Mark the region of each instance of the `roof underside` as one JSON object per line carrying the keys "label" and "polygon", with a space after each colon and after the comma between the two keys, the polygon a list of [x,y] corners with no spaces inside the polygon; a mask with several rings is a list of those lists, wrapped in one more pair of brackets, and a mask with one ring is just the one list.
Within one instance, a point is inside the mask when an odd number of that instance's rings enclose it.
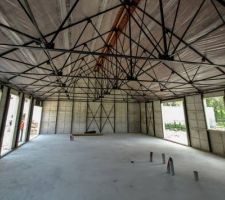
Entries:
{"label": "roof underside", "polygon": [[224,88],[225,82],[225,12],[223,0],[128,0],[124,1],[114,0],[26,0],[1,0],[0,5],[0,77],[2,84],[12,85],[37,97],[45,99],[64,98],[72,99],[78,97],[82,98],[97,99],[109,95],[114,89],[130,95],[138,101],[178,97],[190,94]]}

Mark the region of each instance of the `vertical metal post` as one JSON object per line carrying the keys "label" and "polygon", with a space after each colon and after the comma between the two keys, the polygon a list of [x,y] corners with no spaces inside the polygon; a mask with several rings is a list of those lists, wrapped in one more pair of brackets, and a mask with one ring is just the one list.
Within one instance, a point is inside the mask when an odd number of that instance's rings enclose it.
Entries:
{"label": "vertical metal post", "polygon": [[128,93],[127,95],[127,133],[129,133],[129,108],[128,105],[129,107],[128,102]]}
{"label": "vertical metal post", "polygon": [[145,111],[146,125],[146,134],[149,134],[149,130],[147,129],[149,129],[148,122],[148,118],[147,111],[148,113],[147,107],[147,103],[145,101]]}
{"label": "vertical metal post", "polygon": [[[88,130],[88,111],[89,105],[88,98],[88,94],[87,92],[86,106],[86,133]],[[88,89],[89,87],[89,77],[88,79]]]}
{"label": "vertical metal post", "polygon": [[173,159],[170,157],[167,164],[167,173],[172,175],[173,177],[175,174]]}
{"label": "vertical metal post", "polygon": [[115,89],[114,91],[114,124],[113,131],[115,134],[116,130],[116,108],[115,95]]}
{"label": "vertical metal post", "polygon": [[198,171],[193,171],[194,175],[194,178],[197,183],[199,180],[199,176]]}
{"label": "vertical metal post", "polygon": [[163,152],[162,154],[162,163],[165,164],[166,162],[165,154]]}
{"label": "vertical metal post", "polygon": [[142,116],[141,103],[139,101],[139,109],[140,117],[139,115],[140,119],[138,120],[140,120],[139,127],[140,132],[142,133]]}
{"label": "vertical metal post", "polygon": [[75,105],[75,96],[74,98],[75,94],[75,84],[74,82],[73,93],[72,107],[71,123],[70,132],[70,134],[73,134],[73,129],[74,115],[74,111],[75,107],[74,109]]}
{"label": "vertical metal post", "polygon": [[57,104],[56,117],[55,130],[55,134],[57,134],[57,129],[58,121],[59,107],[60,96],[60,92],[59,91],[58,96]]}
{"label": "vertical metal post", "polygon": [[[100,100],[100,133],[101,133],[103,128],[102,125],[102,105],[103,107],[102,101],[102,97]],[[102,92],[102,91],[101,90],[101,92]]]}
{"label": "vertical metal post", "polygon": [[184,99],[183,102],[184,111],[185,117],[185,121],[187,130],[187,134],[189,143],[189,146],[192,146],[191,139],[191,135],[189,121],[187,108],[186,97],[182,98]]}
{"label": "vertical metal post", "polygon": [[155,119],[154,106],[154,102],[151,102],[152,108],[152,112],[153,120],[152,118],[153,122],[152,125],[153,123],[153,134],[154,138],[156,135],[155,123]]}
{"label": "vertical metal post", "polygon": [[153,162],[153,152],[150,152],[150,162]]}

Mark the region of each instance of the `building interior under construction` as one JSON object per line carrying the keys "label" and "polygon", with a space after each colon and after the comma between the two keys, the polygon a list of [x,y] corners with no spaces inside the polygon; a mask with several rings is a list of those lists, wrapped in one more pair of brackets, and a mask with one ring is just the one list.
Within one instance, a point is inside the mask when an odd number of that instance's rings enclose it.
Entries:
{"label": "building interior under construction", "polygon": [[188,199],[224,200],[225,191],[225,70],[225,0],[60,0],[0,0],[0,7],[0,200],[76,199],[81,200],[109,200],[114,199],[128,200],[166,199]]}

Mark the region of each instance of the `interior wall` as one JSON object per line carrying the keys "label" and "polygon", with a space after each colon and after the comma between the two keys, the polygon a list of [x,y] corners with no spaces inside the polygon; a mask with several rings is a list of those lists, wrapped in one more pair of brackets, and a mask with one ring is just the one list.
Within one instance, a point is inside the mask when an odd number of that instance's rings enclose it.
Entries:
{"label": "interior wall", "polygon": [[101,125],[103,134],[104,133],[113,133],[114,131],[114,120],[115,120],[114,116],[114,112],[115,106],[113,102],[103,102],[102,105],[103,105],[102,110],[102,120]]}
{"label": "interior wall", "polygon": [[116,125],[115,129],[117,133],[126,133],[128,132],[127,115],[127,103],[123,102],[125,103],[116,102],[115,105],[115,121],[116,121],[115,125]]}
{"label": "interior wall", "polygon": [[164,137],[163,130],[162,113],[161,108],[161,102],[159,101],[154,101],[153,104],[154,114],[155,130],[155,136],[161,138],[163,138]]}
{"label": "interior wall", "polygon": [[[129,132],[134,133],[140,133],[140,108],[139,103],[129,102],[127,107],[127,102],[106,102],[102,101],[102,107],[100,106],[101,102],[74,102],[74,109],[72,101],[59,101],[59,105],[57,101],[44,101],[43,106],[43,113],[41,129],[41,134],[69,134],[72,126],[72,133],[82,133],[86,131],[86,129],[89,131],[95,130],[96,132],[109,133],[113,133],[114,131],[117,133],[125,133]],[[58,113],[57,110],[57,105],[58,107]],[[74,113],[72,116],[72,111]]]}
{"label": "interior wall", "polygon": [[146,134],[147,134],[147,130],[146,117],[146,103],[140,103],[141,115],[141,133]]}
{"label": "interior wall", "polygon": [[219,155],[224,156],[225,156],[225,132],[223,131],[213,130],[209,130],[209,135],[211,144],[212,152]]}
{"label": "interior wall", "polygon": [[71,131],[71,127],[72,111],[72,101],[59,101],[58,113],[57,122],[56,133],[65,134],[69,134]]}
{"label": "interior wall", "polygon": [[85,102],[74,102],[74,107],[73,112],[74,110],[73,118],[72,129],[73,133],[78,133],[85,132],[86,130],[86,117],[87,107],[87,103]]}
{"label": "interior wall", "polygon": [[155,136],[154,117],[153,106],[153,102],[150,102],[146,103],[142,103],[140,104],[141,108],[141,131],[143,134],[147,134],[153,136]]}
{"label": "interior wall", "polygon": [[42,122],[41,123],[41,133],[50,134],[55,134],[56,123],[57,109],[57,101],[44,101],[43,104]]}
{"label": "interior wall", "polygon": [[102,103],[99,102],[88,102],[87,123],[87,131],[96,131],[98,133],[102,131],[100,131],[101,129],[101,119],[100,121],[101,113],[101,108],[100,104]]}
{"label": "interior wall", "polygon": [[128,106],[128,115],[129,131],[127,132],[134,133],[140,133],[141,130],[140,125],[140,107],[139,103],[129,103]]}
{"label": "interior wall", "polygon": [[209,143],[207,133],[207,127],[204,112],[203,104],[201,95],[195,95],[193,96],[189,96],[184,99],[186,99],[186,103],[188,120],[190,135],[191,145],[192,147],[207,151],[209,151]]}

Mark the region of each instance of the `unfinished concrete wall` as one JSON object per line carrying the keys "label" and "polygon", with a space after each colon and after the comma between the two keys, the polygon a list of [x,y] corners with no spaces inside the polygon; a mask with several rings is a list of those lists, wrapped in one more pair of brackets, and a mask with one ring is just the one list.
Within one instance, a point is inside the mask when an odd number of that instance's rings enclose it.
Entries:
{"label": "unfinished concrete wall", "polygon": [[103,102],[102,105],[102,115],[101,128],[103,133],[113,133],[114,131],[114,103],[112,102]]}
{"label": "unfinished concrete wall", "polygon": [[73,121],[72,127],[73,133],[82,133],[86,131],[86,117],[87,107],[87,103],[85,102],[76,102],[75,100],[74,104],[74,108]]}
{"label": "unfinished concrete wall", "polygon": [[159,101],[154,101],[153,104],[154,114],[155,130],[155,136],[161,138],[163,138],[164,137],[163,130],[162,113],[161,108],[161,102]]}
{"label": "unfinished concrete wall", "polygon": [[212,151],[213,153],[223,156],[225,156],[225,132],[223,131],[213,130],[209,130],[210,139]]}
{"label": "unfinished concrete wall", "polygon": [[147,129],[146,118],[146,114],[145,107],[146,109],[145,103],[141,103],[140,105],[141,113],[141,133],[146,134],[147,134]]}
{"label": "unfinished concrete wall", "polygon": [[139,103],[128,103],[128,118],[129,128],[128,132],[131,133],[140,133],[141,129],[140,131],[140,108]]}
{"label": "unfinished concrete wall", "polygon": [[101,109],[100,102],[88,102],[88,106],[87,119],[87,131],[96,131],[98,133],[100,132],[100,128],[101,124],[100,125]]}
{"label": "unfinished concrete wall", "polygon": [[188,120],[190,132],[191,146],[195,148],[201,149],[207,151],[209,151],[209,145],[207,133],[206,123],[205,118],[203,105],[201,95],[193,95],[195,96],[190,96],[186,97],[186,101],[187,113]]}
{"label": "unfinished concrete wall", "polygon": [[58,114],[57,122],[56,133],[59,134],[69,134],[71,130],[71,126],[72,110],[72,101],[59,101]]}
{"label": "unfinished concrete wall", "polygon": [[153,136],[155,136],[154,123],[154,115],[153,106],[153,102],[149,102],[147,103],[146,104],[146,111],[147,127],[147,134]]}
{"label": "unfinished concrete wall", "polygon": [[[128,124],[127,119],[129,122],[129,132],[134,133],[132,132],[140,133],[140,108],[139,103],[129,102],[127,107],[127,102],[98,102],[74,102],[74,110],[72,101],[59,101],[59,103],[56,101],[45,101],[43,105],[43,113],[41,129],[41,134],[69,134],[71,131],[71,125],[72,127],[72,133],[82,133],[86,131],[86,129],[89,131],[95,130],[96,132],[109,133],[113,133],[114,131],[117,133],[128,133]],[[58,112],[58,116],[56,116]]]}
{"label": "unfinished concrete wall", "polygon": [[116,102],[115,105],[115,110],[116,108],[115,113],[116,117],[115,118],[116,124],[115,122],[116,126],[115,128],[117,133],[127,133],[128,131],[127,126],[128,128],[127,123],[127,103],[122,103]]}
{"label": "unfinished concrete wall", "polygon": [[54,134],[55,132],[56,121],[57,109],[57,101],[44,101],[43,106],[43,111],[41,125],[41,133],[44,134]]}

